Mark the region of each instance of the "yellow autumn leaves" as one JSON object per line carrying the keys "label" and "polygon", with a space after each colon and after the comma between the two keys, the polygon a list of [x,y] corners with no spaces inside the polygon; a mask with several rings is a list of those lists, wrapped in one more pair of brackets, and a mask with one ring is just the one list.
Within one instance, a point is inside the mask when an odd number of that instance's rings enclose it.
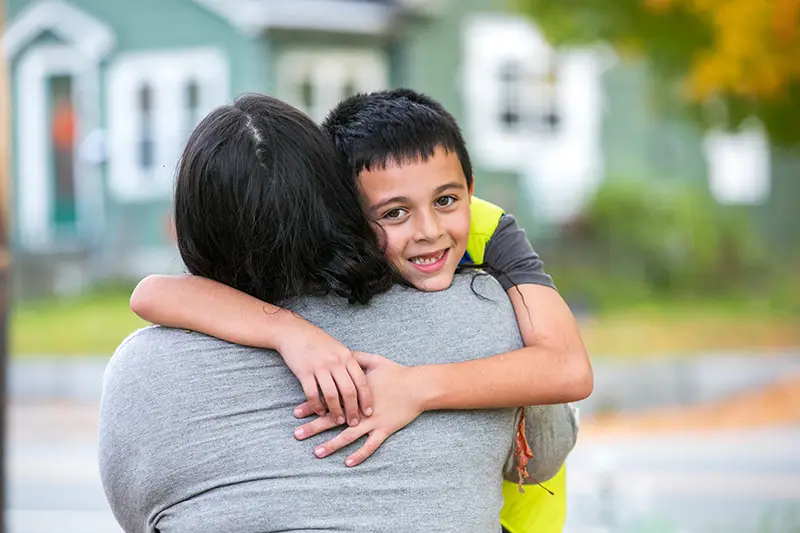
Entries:
{"label": "yellow autumn leaves", "polygon": [[665,13],[673,9],[681,9],[695,16],[710,29],[712,40],[709,47],[697,50],[692,58],[691,67],[685,81],[690,97],[697,102],[714,96],[724,94],[756,99],[783,99],[789,86],[800,81],[800,0],[643,0],[647,9],[655,13]]}

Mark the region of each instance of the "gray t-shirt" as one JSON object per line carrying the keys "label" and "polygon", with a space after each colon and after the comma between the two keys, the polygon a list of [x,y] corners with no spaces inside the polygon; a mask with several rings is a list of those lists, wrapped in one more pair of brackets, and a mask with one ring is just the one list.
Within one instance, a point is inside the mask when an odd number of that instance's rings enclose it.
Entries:
{"label": "gray t-shirt", "polygon": [[519,227],[513,215],[504,214],[500,219],[497,227],[486,245],[484,259],[487,271],[497,278],[505,291],[516,285],[529,284],[542,285],[555,288],[552,277],[544,271],[544,264],[529,242],[525,230]]}
{"label": "gray t-shirt", "polygon": [[[99,456],[102,481],[113,512],[126,532],[196,533],[241,532],[439,532],[484,533],[499,530],[502,468],[512,446],[514,409],[427,412],[388,439],[370,459],[354,469],[343,466],[344,459],[362,440],[329,458],[316,459],[312,448],[335,435],[334,431],[301,442],[294,439],[292,431],[298,424],[291,410],[305,399],[298,383],[276,352],[233,345],[201,334],[153,326],[133,334],[119,348],[106,369],[99,430]],[[482,275],[474,279],[474,289],[486,299],[473,295],[470,276],[458,276],[451,289],[433,294],[397,287],[365,306],[352,306],[335,297],[307,299],[293,309],[353,349],[383,354],[404,365],[455,362],[490,356],[523,346],[510,303],[495,279]],[[550,439],[535,459],[539,480],[554,475],[574,443],[574,428],[564,406],[552,406],[538,415],[538,432]],[[529,434],[536,451],[536,434]]]}

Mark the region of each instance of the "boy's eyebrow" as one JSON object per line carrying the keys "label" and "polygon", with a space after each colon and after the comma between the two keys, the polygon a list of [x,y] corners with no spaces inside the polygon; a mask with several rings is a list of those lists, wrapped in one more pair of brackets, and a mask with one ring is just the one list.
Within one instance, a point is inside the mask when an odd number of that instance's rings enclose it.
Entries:
{"label": "boy's eyebrow", "polygon": [[446,190],[454,188],[457,189],[463,189],[465,188],[463,183],[455,182],[451,182],[440,186],[435,190],[434,194],[438,194]]}
{"label": "boy's eyebrow", "polygon": [[397,196],[384,200],[372,206],[371,205],[371,210],[376,211],[383,207],[383,206],[397,202],[398,203],[404,203],[408,202],[408,198],[404,196]]}
{"label": "boy's eyebrow", "polygon": [[[406,203],[409,201],[408,197],[402,196],[395,196],[377,203],[369,208],[373,211],[377,211],[384,206],[394,203]],[[449,182],[451,183],[443,184],[435,189],[434,194],[439,194],[449,189],[463,189],[465,188],[463,183],[455,182]]]}

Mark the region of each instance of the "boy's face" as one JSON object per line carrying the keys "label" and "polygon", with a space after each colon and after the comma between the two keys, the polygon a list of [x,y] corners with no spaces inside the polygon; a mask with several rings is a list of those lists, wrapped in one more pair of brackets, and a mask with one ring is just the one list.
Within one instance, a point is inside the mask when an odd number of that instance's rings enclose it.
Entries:
{"label": "boy's face", "polygon": [[466,249],[470,223],[470,193],[458,156],[440,147],[427,161],[408,162],[401,164],[390,162],[385,169],[364,170],[359,176],[358,183],[368,216],[382,227],[385,233],[387,257],[404,278],[420,291],[440,291],[450,286],[456,269]]}

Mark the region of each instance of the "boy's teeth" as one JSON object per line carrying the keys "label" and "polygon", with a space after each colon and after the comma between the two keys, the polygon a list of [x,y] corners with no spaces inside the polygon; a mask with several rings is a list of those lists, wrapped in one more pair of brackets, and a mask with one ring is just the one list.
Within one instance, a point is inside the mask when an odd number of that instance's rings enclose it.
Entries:
{"label": "boy's teeth", "polygon": [[442,258],[445,252],[441,252],[435,256],[431,257],[424,258],[420,257],[415,257],[411,259],[412,263],[424,265],[428,264],[432,264],[436,262]]}

